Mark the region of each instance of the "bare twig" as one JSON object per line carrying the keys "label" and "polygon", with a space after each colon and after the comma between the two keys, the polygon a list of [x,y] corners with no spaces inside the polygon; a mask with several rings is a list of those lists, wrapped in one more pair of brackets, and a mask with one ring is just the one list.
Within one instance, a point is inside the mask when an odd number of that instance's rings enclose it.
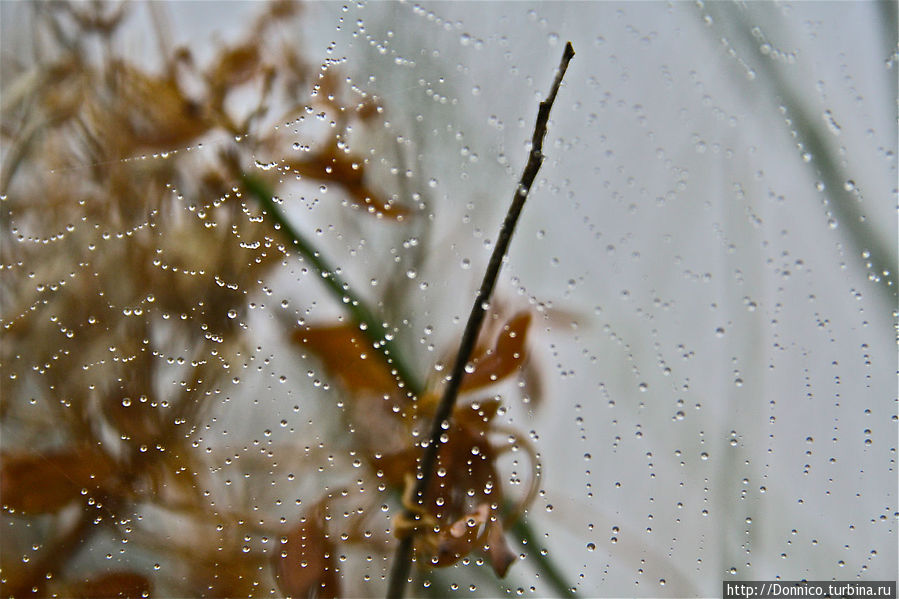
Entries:
{"label": "bare twig", "polygon": [[[432,476],[443,434],[449,429],[449,422],[465,372],[465,367],[471,357],[490,298],[517,222],[529,192],[543,161],[542,145],[546,134],[549,115],[568,65],[575,53],[569,41],[565,47],[558,71],[549,94],[539,107],[529,157],[513,197],[512,202],[502,225],[482,282],[470,313],[451,374],[433,420],[428,443],[424,449],[412,499],[422,506]],[[388,585],[387,598],[399,599],[403,597],[411,566],[411,555],[414,536],[414,531],[401,540],[396,551]],[[417,520],[421,516],[407,507],[405,516],[410,520]]]}
{"label": "bare twig", "polygon": [[[403,383],[405,389],[410,395],[420,397],[424,388],[423,384],[414,376],[397,344],[384,333],[383,324],[379,326],[374,325],[385,320],[376,317],[376,311],[355,294],[347,283],[334,276],[335,270],[321,257],[320,252],[293,227],[273,199],[273,193],[262,180],[244,173],[239,176],[248,189],[278,226],[279,230],[322,277],[327,287],[344,306],[356,323],[368,325],[362,329],[371,343],[376,346],[395,370],[398,381]],[[549,557],[538,552],[533,555],[539,569],[562,596],[570,596],[569,587],[559,574],[558,569]],[[525,549],[535,546],[532,540],[537,537],[526,520],[517,519],[513,527],[515,538]]]}

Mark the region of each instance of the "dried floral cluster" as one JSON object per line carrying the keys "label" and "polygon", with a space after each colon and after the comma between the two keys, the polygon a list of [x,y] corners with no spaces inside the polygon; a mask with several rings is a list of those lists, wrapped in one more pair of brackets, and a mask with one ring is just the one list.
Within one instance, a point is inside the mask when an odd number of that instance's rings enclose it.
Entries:
{"label": "dried floral cluster", "polygon": [[[437,458],[436,483],[431,485],[422,506],[412,506],[421,516],[412,522],[396,517],[392,533],[399,537],[415,533],[415,545],[426,564],[439,567],[453,564],[476,550],[484,550],[494,571],[502,577],[517,556],[505,545],[504,529],[518,517],[537,491],[537,455],[526,437],[499,422],[497,416],[504,411],[498,396],[484,396],[489,387],[524,373],[521,382],[524,394],[538,399],[540,385],[536,370],[527,360],[527,332],[532,318],[529,312],[519,312],[506,321],[496,318],[494,330],[484,336],[496,339],[492,346],[479,346],[461,390],[469,400],[457,406]],[[318,356],[352,398],[350,419],[363,424],[355,434],[358,448],[364,454],[377,477],[393,488],[404,490],[403,503],[408,507],[413,505],[410,494],[417,461],[440,395],[441,380],[433,380],[422,395],[412,399],[403,387],[399,386],[389,364],[371,346],[354,326],[305,327],[293,334],[296,341]],[[533,471],[526,493],[517,506],[507,506],[496,462],[504,453],[523,450]],[[497,443],[495,436],[502,435],[503,443]]]}
{"label": "dried floral cluster", "polygon": [[[4,596],[125,597],[159,595],[237,597],[273,594],[328,597],[344,593],[342,545],[385,557],[396,537],[415,533],[416,560],[425,567],[450,565],[481,550],[500,576],[517,557],[507,546],[503,532],[533,497],[536,486],[536,455],[525,437],[500,422],[503,406],[488,387],[520,376],[526,395],[539,398],[535,369],[528,364],[527,338],[531,314],[494,315],[463,385],[464,396],[438,457],[437,477],[415,521],[387,520],[378,508],[388,496],[399,510],[443,383],[438,377],[413,390],[358,323],[346,320],[287,331],[301,353],[319,361],[339,387],[347,409],[338,412],[355,431],[350,449],[364,471],[347,474],[348,487],[328,485],[289,519],[263,513],[252,489],[235,492],[207,438],[206,424],[227,398],[235,373],[256,358],[241,324],[254,289],[302,252],[257,202],[266,189],[279,190],[298,179],[332,186],[359,212],[402,224],[417,219],[415,204],[378,190],[366,172],[367,159],[350,152],[347,140],[353,125],[377,127],[384,109],[370,97],[351,95],[333,71],[310,66],[284,33],[303,16],[299,5],[276,1],[250,26],[245,42],[222,46],[209,65],[199,65],[187,48],[173,48],[167,40],[160,6],[152,3],[164,63],[160,71],[123,59],[116,43],[135,4],[35,3],[33,58],[3,56],[0,292],[2,296],[2,396],[2,592]],[[517,502],[507,498],[497,460],[512,451],[522,451],[532,472]],[[328,121],[327,134],[306,152],[291,151],[293,139],[279,123],[297,123],[320,113]],[[117,563],[128,567],[101,568],[80,554],[117,543]],[[246,486],[270,484],[272,463],[263,461],[240,482]]]}

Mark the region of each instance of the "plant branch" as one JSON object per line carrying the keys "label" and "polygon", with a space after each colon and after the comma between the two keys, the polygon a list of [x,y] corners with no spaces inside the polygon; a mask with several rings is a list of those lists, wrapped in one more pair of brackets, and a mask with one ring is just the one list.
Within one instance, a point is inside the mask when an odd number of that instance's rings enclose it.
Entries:
{"label": "plant branch", "polygon": [[538,547],[538,542],[533,530],[524,519],[518,519],[512,526],[514,537],[524,550],[528,551],[532,557],[540,563],[540,567],[537,572],[559,591],[563,597],[575,597],[572,587],[566,583],[565,579],[559,569]]}
{"label": "plant branch", "polygon": [[[273,193],[264,181],[243,172],[235,166],[235,170],[248,191],[254,196],[264,210],[277,223],[279,232],[309,261],[311,265],[323,278],[328,288],[346,308],[356,323],[366,323],[365,333],[367,337],[387,359],[396,371],[399,379],[405,384],[405,388],[414,396],[420,396],[425,386],[414,376],[397,345],[391,341],[385,342],[386,338],[376,333],[384,329],[384,325],[372,326],[380,321],[374,316],[375,312],[360,298],[354,294],[350,286],[332,273],[336,272],[320,254],[289,222],[273,198]],[[532,554],[541,565],[540,570],[547,573],[549,579],[562,596],[570,596],[569,587],[558,574],[558,569],[549,558],[539,553]],[[516,540],[522,543],[522,548],[527,548],[527,539],[537,538],[527,521],[517,519],[513,529],[516,534]]]}
{"label": "plant branch", "polygon": [[[542,151],[549,115],[568,65],[574,54],[570,41],[565,47],[558,71],[549,94],[540,104],[531,145],[529,157],[513,196],[512,202],[500,230],[499,235],[466,325],[452,371],[443,395],[433,419],[429,438],[421,459],[416,483],[412,497],[421,506],[434,470],[442,435],[448,430],[451,416],[465,372],[465,368],[472,354],[496,281],[522,209],[544,158]],[[409,576],[414,532],[401,540],[396,552],[388,586],[387,598],[401,599]],[[406,515],[410,520],[416,519],[418,514],[407,508]]]}

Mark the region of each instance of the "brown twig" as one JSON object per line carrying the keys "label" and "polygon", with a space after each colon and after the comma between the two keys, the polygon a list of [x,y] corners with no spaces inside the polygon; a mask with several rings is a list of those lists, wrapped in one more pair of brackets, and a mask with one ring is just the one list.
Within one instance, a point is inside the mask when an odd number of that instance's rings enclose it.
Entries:
{"label": "brown twig", "polygon": [[[432,422],[429,440],[423,451],[416,483],[412,497],[418,505],[422,505],[434,470],[442,435],[449,429],[449,422],[465,372],[465,367],[471,357],[487,307],[518,219],[530,190],[543,161],[542,145],[546,134],[549,115],[568,65],[575,52],[569,41],[565,47],[558,71],[549,94],[545,100],[540,103],[528,160],[522,174],[500,232],[464,331],[452,372]],[[411,567],[411,555],[414,536],[414,531],[401,540],[396,551],[388,585],[387,598],[392,599],[402,599]],[[410,520],[417,520],[421,516],[407,507],[405,516]]]}

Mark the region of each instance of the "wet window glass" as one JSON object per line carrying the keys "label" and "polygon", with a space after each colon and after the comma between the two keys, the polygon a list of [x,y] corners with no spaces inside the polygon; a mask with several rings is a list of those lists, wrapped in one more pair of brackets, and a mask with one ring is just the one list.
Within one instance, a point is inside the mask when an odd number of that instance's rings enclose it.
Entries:
{"label": "wet window glass", "polygon": [[[695,597],[716,596],[726,580],[896,580],[896,372],[897,32],[896,3],[336,2],[0,3],[0,430],[2,437],[0,576],[4,596],[101,597]],[[502,224],[514,202],[523,203],[514,232]]]}

